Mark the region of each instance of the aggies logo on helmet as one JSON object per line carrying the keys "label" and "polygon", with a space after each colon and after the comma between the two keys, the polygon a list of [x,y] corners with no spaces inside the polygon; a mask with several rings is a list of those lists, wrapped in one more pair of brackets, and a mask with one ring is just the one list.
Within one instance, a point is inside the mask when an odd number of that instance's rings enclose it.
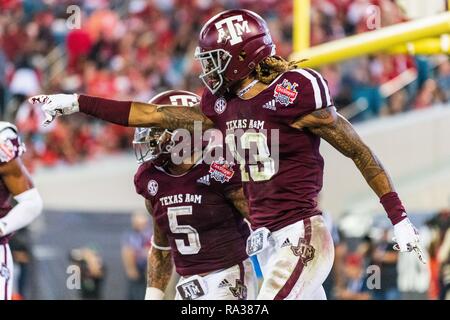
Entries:
{"label": "aggies logo on helmet", "polygon": [[199,100],[197,96],[184,94],[179,94],[175,95],[171,95],[169,98],[171,102],[172,105],[179,106],[194,106],[194,105],[199,103]]}
{"label": "aggies logo on helmet", "polygon": [[232,16],[219,21],[215,25],[218,32],[218,38],[217,43],[221,43],[230,40],[230,45],[234,45],[243,41],[242,34],[247,33],[251,33],[251,30],[249,26],[248,21],[243,19],[242,15],[235,15],[237,16]]}

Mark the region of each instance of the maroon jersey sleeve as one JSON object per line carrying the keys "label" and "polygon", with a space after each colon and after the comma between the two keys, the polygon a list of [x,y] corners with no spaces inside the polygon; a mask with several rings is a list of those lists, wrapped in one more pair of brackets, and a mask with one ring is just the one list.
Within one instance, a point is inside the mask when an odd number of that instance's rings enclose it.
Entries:
{"label": "maroon jersey sleeve", "polygon": [[0,135],[0,163],[6,163],[11,161],[19,157],[25,152],[25,148],[18,135],[16,131],[13,127],[8,127],[1,128]]}
{"label": "maroon jersey sleeve", "polygon": [[218,112],[214,110],[218,108],[214,106],[217,99],[217,97],[211,93],[207,88],[203,92],[200,103],[200,107],[202,111],[203,114],[214,122],[214,117],[216,117],[218,113]]}
{"label": "maroon jersey sleeve", "polygon": [[306,69],[295,69],[285,73],[276,86],[274,90],[275,99],[286,106],[285,111],[289,114],[289,118],[293,121],[316,110],[334,105],[328,86],[327,82],[321,74],[315,70],[304,68]]}
{"label": "maroon jersey sleeve", "polygon": [[150,162],[146,162],[139,166],[139,167],[134,177],[134,182],[135,188],[137,193],[146,199],[149,199],[149,195],[148,188],[145,182],[147,180],[146,179],[145,175],[148,174],[149,170],[150,169],[152,164]]}

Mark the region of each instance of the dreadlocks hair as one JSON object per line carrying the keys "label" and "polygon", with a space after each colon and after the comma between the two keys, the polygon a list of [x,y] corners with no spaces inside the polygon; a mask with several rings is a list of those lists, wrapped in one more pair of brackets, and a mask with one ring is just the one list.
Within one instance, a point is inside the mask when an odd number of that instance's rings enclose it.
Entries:
{"label": "dreadlocks hair", "polygon": [[255,68],[255,78],[261,82],[265,84],[269,84],[279,75],[284,72],[297,68],[299,63],[303,62],[305,60],[295,61],[290,61],[290,62],[279,56],[269,56],[260,62]]}

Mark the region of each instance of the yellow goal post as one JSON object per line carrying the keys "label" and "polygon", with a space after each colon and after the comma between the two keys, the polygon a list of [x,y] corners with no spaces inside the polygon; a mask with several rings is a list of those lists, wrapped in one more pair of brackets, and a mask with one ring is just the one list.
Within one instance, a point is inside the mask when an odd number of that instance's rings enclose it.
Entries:
{"label": "yellow goal post", "polygon": [[[300,64],[303,67],[317,67],[326,64],[335,63],[344,60],[364,55],[380,52],[420,54],[426,54],[449,53],[449,47],[450,19],[450,12],[446,12],[432,16],[427,17],[402,23],[333,41],[309,48],[309,27],[310,20],[305,18],[310,15],[310,0],[294,0],[294,18],[293,45],[294,53],[290,56],[290,60],[299,60],[308,59]],[[308,30],[307,34],[301,31],[302,26]],[[305,19],[300,20],[298,17],[299,13]],[[308,40],[302,40],[301,37],[307,37]],[[304,12],[299,11],[303,9],[308,11]],[[304,26],[308,23],[308,27]]]}

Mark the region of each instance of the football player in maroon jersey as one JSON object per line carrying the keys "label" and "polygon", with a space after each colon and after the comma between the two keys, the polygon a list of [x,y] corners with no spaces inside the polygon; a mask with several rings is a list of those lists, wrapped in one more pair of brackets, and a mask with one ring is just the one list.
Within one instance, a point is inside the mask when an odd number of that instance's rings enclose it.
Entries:
{"label": "football player in maroon jersey", "polygon": [[[43,206],[42,200],[36,188],[34,187],[30,177],[20,158],[25,151],[25,147],[18,136],[16,127],[10,123],[1,121],[0,124],[0,230],[0,300],[11,300],[13,281],[13,262],[8,242],[14,232],[26,226],[30,223],[41,213]],[[12,197],[17,203],[14,207],[12,204]]]}
{"label": "football player in maroon jersey", "polygon": [[172,107],[134,102],[123,102],[83,95],[41,95],[30,98],[31,102],[42,103],[49,123],[58,115],[82,112],[115,123],[128,126],[157,126],[170,129],[183,128],[193,131],[195,121],[202,121],[204,130],[213,126],[221,131],[229,148],[233,150],[240,165],[243,184],[250,208],[250,220],[254,231],[247,244],[249,254],[257,254],[262,266],[264,280],[258,299],[326,299],[322,285],[331,268],[334,254],[332,241],[317,207],[317,197],[322,187],[323,160],[319,152],[320,137],[327,141],[345,156],[351,158],[369,185],[377,195],[393,225],[397,249],[403,252],[415,251],[420,256],[418,232],[411,223],[388,174],[377,157],[361,139],[349,122],[337,113],[325,80],[316,70],[297,68],[297,63],[290,63],[275,54],[275,48],[266,23],[259,15],[247,10],[229,10],[212,17],[201,30],[196,56],[202,64],[203,72],[200,77],[207,87],[199,106],[182,110]]}
{"label": "football player in maroon jersey", "polygon": [[[137,128],[133,143],[137,160],[141,164],[135,176],[136,191],[145,198],[146,206],[153,218],[154,231],[152,247],[149,256],[147,299],[162,299],[172,272],[172,257],[177,271],[182,276],[176,287],[176,299],[195,299],[199,300],[208,299],[226,300],[255,299],[257,284],[252,265],[245,249],[250,230],[243,217],[248,215],[248,207],[242,188],[239,169],[235,172],[232,164],[222,160],[214,161],[209,165],[203,161],[203,149],[187,153],[187,160],[176,165],[171,155],[174,151],[177,139],[176,133],[156,127],[151,128]],[[178,90],[172,90],[161,93],[152,99],[150,103],[190,106],[199,102],[200,97],[190,92]],[[214,148],[211,142],[206,148]]]}

